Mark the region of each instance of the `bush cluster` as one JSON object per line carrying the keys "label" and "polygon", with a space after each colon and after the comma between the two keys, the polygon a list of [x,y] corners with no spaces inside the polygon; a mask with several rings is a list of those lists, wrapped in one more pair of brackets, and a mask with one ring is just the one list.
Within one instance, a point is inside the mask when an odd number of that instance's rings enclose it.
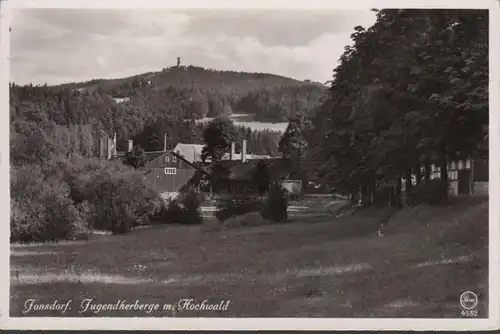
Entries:
{"label": "bush cluster", "polygon": [[288,201],[284,191],[280,184],[274,183],[271,187],[263,208],[261,212],[264,218],[276,222],[283,222],[288,220],[287,210],[288,206]]}
{"label": "bush cluster", "polygon": [[11,169],[11,242],[32,242],[53,241],[72,238],[88,230],[87,219],[90,205],[86,202],[75,204],[70,197],[70,187],[63,181],[56,178],[44,178],[40,168],[35,166]]}
{"label": "bush cluster", "polygon": [[121,234],[129,232],[133,227],[148,224],[149,216],[159,209],[159,201],[155,192],[150,189],[136,172],[129,172],[121,174],[114,174],[106,172],[101,172],[90,178],[85,191],[87,199],[94,209],[90,217],[91,225],[95,228],[101,230],[108,230],[115,234]]}
{"label": "bush cluster", "polygon": [[160,199],[147,185],[138,172],[118,162],[112,162],[75,156],[68,158],[55,158],[43,165],[29,164],[11,167],[11,242],[39,242],[86,238],[92,229],[106,230],[116,234],[126,233],[135,226],[149,223],[149,216],[160,209]]}
{"label": "bush cluster", "polygon": [[169,200],[163,201],[160,208],[150,216],[150,220],[155,224],[177,224],[190,225],[201,224],[203,220],[200,209],[200,201],[195,191],[191,189],[181,194],[177,198]]}
{"label": "bush cluster", "polygon": [[280,184],[276,183],[276,184],[271,185],[268,195],[263,202],[259,199],[253,197],[242,195],[237,195],[233,198],[229,198],[219,201],[216,212],[216,218],[220,221],[224,221],[232,217],[241,216],[250,213],[258,213],[266,220],[277,222],[283,222],[288,220],[287,210],[288,202],[284,191]]}

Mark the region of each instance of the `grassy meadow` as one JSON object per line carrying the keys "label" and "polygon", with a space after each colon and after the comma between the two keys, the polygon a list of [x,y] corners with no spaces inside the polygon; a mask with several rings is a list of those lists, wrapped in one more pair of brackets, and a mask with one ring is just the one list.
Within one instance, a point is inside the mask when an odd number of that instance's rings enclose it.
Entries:
{"label": "grassy meadow", "polygon": [[[159,226],[135,230],[123,236],[94,235],[87,241],[62,242],[55,244],[11,244],[11,316],[118,317],[399,317],[450,318],[462,317],[459,299],[463,291],[472,290],[479,296],[478,317],[487,317],[488,267],[488,198],[466,198],[456,200],[447,207],[420,206],[404,209],[393,214],[385,225],[382,236],[377,235],[379,224],[388,212],[370,208],[343,215],[292,215],[288,224],[228,229],[206,227],[219,225],[206,216],[207,222],[201,226]],[[81,302],[90,298],[94,304],[114,304],[120,300],[145,304],[160,304],[159,310],[148,313],[143,310],[106,310],[81,312]],[[210,304],[229,303],[225,310],[182,310],[166,307],[162,305],[176,305],[182,299],[205,300]],[[71,303],[66,312],[46,310],[23,312],[30,298],[39,304]]]}

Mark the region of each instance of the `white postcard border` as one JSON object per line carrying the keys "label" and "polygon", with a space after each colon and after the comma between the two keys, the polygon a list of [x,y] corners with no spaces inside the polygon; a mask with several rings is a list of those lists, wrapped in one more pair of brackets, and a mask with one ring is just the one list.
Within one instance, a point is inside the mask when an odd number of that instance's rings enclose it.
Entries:
{"label": "white postcard border", "polygon": [[309,8],[364,9],[375,8],[490,8],[490,42],[489,46],[490,64],[490,200],[494,205],[490,205],[489,246],[489,319],[387,319],[317,318],[84,318],[40,318],[9,318],[10,270],[3,270],[0,277],[0,301],[1,329],[102,329],[149,330],[184,329],[189,330],[232,329],[274,329],[347,330],[479,330],[498,329],[500,302],[499,290],[500,274],[500,224],[500,200],[498,191],[500,187],[500,177],[496,164],[500,140],[500,117],[498,113],[500,109],[500,19],[499,2],[491,0],[419,1],[400,0],[369,1],[365,0],[351,1],[305,0],[242,0],[238,1],[222,0],[185,0],[178,2],[170,0],[143,0],[139,2],[130,0],[8,0],[2,0],[0,6],[1,19],[0,24],[0,115],[2,119],[0,123],[4,130],[0,131],[0,167],[1,207],[2,221],[0,235],[4,238],[1,243],[0,260],[4,268],[8,269],[10,260],[9,228],[10,214],[9,175],[9,72],[9,29],[13,8],[45,7],[50,8],[192,8],[232,8],[236,9],[255,8],[284,8],[298,10]]}

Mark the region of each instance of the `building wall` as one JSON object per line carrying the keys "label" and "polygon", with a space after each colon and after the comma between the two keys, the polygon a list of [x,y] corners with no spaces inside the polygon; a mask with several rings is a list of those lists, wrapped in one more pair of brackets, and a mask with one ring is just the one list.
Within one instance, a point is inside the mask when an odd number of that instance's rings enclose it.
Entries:
{"label": "building wall", "polygon": [[174,154],[171,152],[164,152],[166,153],[153,160],[149,162],[148,162],[147,166],[151,168],[164,168],[166,167],[180,169],[193,169],[193,167],[189,164],[183,160],[179,158]]}
{"label": "building wall", "polygon": [[449,185],[448,194],[452,196],[457,196],[458,194],[458,182],[457,180],[453,180],[449,182]]}
{"label": "building wall", "polygon": [[476,159],[474,162],[474,181],[484,182],[488,182],[489,178],[489,160],[487,159]]}
{"label": "building wall", "polygon": [[482,182],[476,181],[478,182],[474,182],[473,187],[473,191],[472,195],[475,196],[488,196],[489,194],[489,183],[487,182]]}
{"label": "building wall", "polygon": [[161,194],[166,193],[177,193],[182,187],[188,183],[195,174],[196,170],[189,164],[170,152],[166,152],[147,164],[147,173],[145,177],[148,182],[153,186],[155,190]]}
{"label": "building wall", "polygon": [[191,167],[190,169],[176,169],[176,174],[168,174],[165,172],[165,168],[171,168],[169,167],[162,168],[150,168],[145,178],[154,188],[157,192],[162,193],[170,193],[179,192],[180,189],[189,182],[189,181],[195,174],[195,169]]}
{"label": "building wall", "polygon": [[[458,196],[462,190],[462,194],[474,195],[487,194],[488,180],[488,159],[477,159],[475,160],[469,159],[452,161],[447,165],[448,178],[450,186],[449,189],[449,196]],[[431,165],[430,179],[440,179],[440,167],[435,165]],[[464,187],[469,189],[464,192],[464,189],[460,190],[461,188],[460,182],[466,182],[470,185]],[[415,175],[412,175],[412,184],[416,186],[416,180]],[[405,191],[405,181],[403,177],[402,182],[402,191]],[[423,166],[421,172],[424,173]]]}

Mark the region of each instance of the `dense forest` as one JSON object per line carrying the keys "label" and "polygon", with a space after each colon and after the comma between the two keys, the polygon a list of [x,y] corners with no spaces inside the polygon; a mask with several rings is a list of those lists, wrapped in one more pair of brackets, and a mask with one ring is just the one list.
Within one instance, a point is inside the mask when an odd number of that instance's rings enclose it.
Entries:
{"label": "dense forest", "polygon": [[[178,142],[191,143],[202,143],[203,124],[196,124],[194,120],[206,117],[226,116],[235,113],[254,114],[257,120],[278,121],[286,121],[292,118],[298,113],[312,114],[319,103],[324,90],[321,84],[304,82],[269,74],[219,71],[190,66],[186,66],[165,68],[162,72],[144,74],[123,79],[95,80],[83,83],[75,83],[56,86],[21,86],[11,83],[11,123],[26,121],[49,123],[60,126],[88,126],[86,130],[94,139],[104,134],[111,135],[116,131],[118,150],[125,150],[127,139],[132,139],[146,150],[163,149],[163,134],[168,133],[168,145],[172,147]],[[238,139],[246,138],[249,142],[249,148],[256,154],[277,154],[277,143],[280,134],[267,131],[252,134],[248,129],[238,128]],[[128,101],[117,103],[117,98],[128,98]],[[85,143],[91,148],[91,143]]]}
{"label": "dense forest", "polygon": [[[50,140],[60,140],[58,147],[64,151],[90,156],[96,154],[98,137],[103,136],[112,136],[116,131],[118,150],[126,150],[127,140],[131,139],[147,151],[163,149],[164,133],[168,136],[167,148],[173,148],[178,142],[203,144],[202,134],[206,124],[202,123],[196,124],[191,115],[193,104],[183,94],[183,90],[169,87],[163,92],[161,101],[141,100],[141,103],[118,103],[109,95],[98,91],[87,92],[43,86],[19,86],[12,84],[11,89],[10,112],[12,144],[16,147],[26,141],[24,137],[17,141],[18,135],[25,135],[27,127],[33,126],[44,132],[42,136]],[[272,131],[255,131],[242,127],[237,127],[238,139],[248,139],[249,149],[255,154],[277,154],[277,144],[280,134]],[[16,154],[24,155],[25,149],[15,149],[12,158],[16,161]],[[42,145],[43,141],[33,139],[32,141]],[[30,131],[30,136],[37,132]]]}
{"label": "dense forest", "polygon": [[[446,197],[448,184],[447,163],[452,160],[470,157],[487,156],[489,115],[488,90],[488,10],[402,10],[377,10],[377,22],[370,28],[357,27],[352,35],[353,45],[346,47],[320,110],[312,120],[309,154],[315,159],[316,172],[323,180],[340,190],[353,194],[360,189],[365,203],[370,203],[376,196],[378,183],[404,180],[407,195],[413,193],[412,177],[416,178],[416,191],[427,187],[430,194]],[[441,181],[429,182],[430,164],[438,165]],[[394,199],[400,199],[401,185],[396,183]]]}
{"label": "dense forest", "polygon": [[213,117],[235,113],[244,113],[255,114],[258,119],[273,121],[286,121],[295,115],[298,111],[307,113],[317,106],[324,91],[324,85],[317,83],[305,82],[271,74],[222,71],[193,66],[176,66],[163,69],[161,72],[147,73],[123,79],[97,80],[81,83],[66,84],[56,87],[67,89],[76,90],[84,94],[96,92],[118,98],[130,98],[132,105],[142,108],[146,108],[152,112],[163,112],[167,109],[171,109],[172,103],[181,108],[174,113],[182,118],[198,119],[206,116]]}

